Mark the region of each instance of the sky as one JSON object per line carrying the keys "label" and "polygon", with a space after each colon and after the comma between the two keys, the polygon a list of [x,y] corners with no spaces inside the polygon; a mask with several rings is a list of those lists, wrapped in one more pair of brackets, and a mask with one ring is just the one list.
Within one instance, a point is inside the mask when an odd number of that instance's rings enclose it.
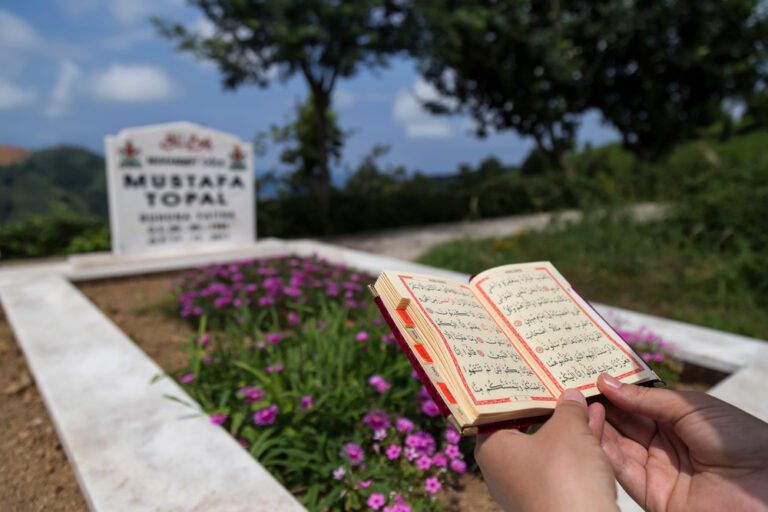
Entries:
{"label": "sky", "polygon": [[[201,31],[210,29],[200,13],[181,0],[0,0],[0,143],[35,149],[63,144],[80,146],[104,154],[104,137],[129,127],[186,120],[235,134],[248,142],[274,124],[284,124],[306,94],[306,86],[299,77],[283,82],[274,81],[267,89],[249,85],[232,92],[224,90],[216,66],[175,50],[170,42],[160,37],[148,20],[151,15],[177,21]],[[338,84],[333,99],[342,129],[351,132],[338,173],[347,173],[377,144],[391,147],[382,163],[433,174],[453,173],[462,162],[475,165],[488,156],[495,156],[508,165],[522,162],[534,143],[507,131],[478,140],[471,132],[472,121],[464,116],[434,117],[423,111],[417,98],[430,99],[437,97],[429,85],[420,80],[412,61],[397,57],[385,70],[365,71]],[[595,145],[619,139],[615,131],[601,123],[597,114],[586,115],[578,139],[580,145],[588,141]],[[267,153],[256,160],[256,174],[276,167],[280,147],[267,146]]]}

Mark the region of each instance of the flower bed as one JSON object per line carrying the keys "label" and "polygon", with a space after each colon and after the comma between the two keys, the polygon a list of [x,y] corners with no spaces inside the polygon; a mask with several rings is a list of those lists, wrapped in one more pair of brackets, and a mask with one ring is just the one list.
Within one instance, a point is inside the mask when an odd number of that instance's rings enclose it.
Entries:
{"label": "flower bed", "polygon": [[[189,368],[178,375],[179,380],[210,416],[212,422],[225,428],[310,509],[408,511],[441,509],[442,505],[435,497],[441,487],[454,485],[458,476],[466,471],[472,443],[460,440],[456,432],[448,428],[373,305],[366,288],[372,277],[319,259],[288,256],[207,267],[184,273],[177,283],[178,310],[198,331],[189,348]],[[646,331],[634,333],[631,342],[646,343],[649,348],[643,355],[655,367],[670,360]]]}

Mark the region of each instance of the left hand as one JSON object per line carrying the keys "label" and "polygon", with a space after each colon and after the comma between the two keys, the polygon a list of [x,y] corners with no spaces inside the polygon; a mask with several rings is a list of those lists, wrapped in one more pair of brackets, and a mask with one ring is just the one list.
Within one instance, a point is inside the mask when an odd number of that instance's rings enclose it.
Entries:
{"label": "left hand", "polygon": [[614,471],[600,445],[605,419],[605,410],[601,404],[593,404],[588,407],[585,398],[578,390],[568,389],[561,396],[553,415],[537,433],[528,435],[515,430],[505,430],[478,436],[475,451],[476,458],[492,496],[505,510],[544,511],[564,510],[575,511],[618,511]]}

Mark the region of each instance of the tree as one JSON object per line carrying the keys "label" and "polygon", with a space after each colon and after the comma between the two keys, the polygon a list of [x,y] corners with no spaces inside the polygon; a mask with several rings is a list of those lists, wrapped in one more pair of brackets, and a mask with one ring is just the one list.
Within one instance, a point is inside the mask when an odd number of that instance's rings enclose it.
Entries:
{"label": "tree", "polygon": [[555,168],[568,169],[564,157],[573,144],[579,116],[586,108],[585,80],[580,71],[584,66],[581,56],[567,36],[576,21],[564,16],[558,2],[471,0],[424,0],[418,3],[414,17],[419,28],[420,39],[412,52],[419,62],[419,72],[448,100],[427,103],[428,109],[437,114],[465,112],[470,114],[477,124],[477,135],[484,136],[490,130],[514,130],[521,134],[533,137],[539,149]]}
{"label": "tree", "polygon": [[321,138],[316,126],[318,125],[314,102],[308,100],[296,106],[296,117],[283,127],[273,125],[271,129],[271,137],[276,143],[286,145],[280,154],[280,161],[290,167],[290,176],[287,182],[294,194],[312,193],[322,198],[325,177],[323,173],[322,158],[326,158],[329,164],[338,164],[345,139],[348,134],[342,131],[338,124],[336,112],[326,110],[323,122],[325,126],[325,137]]}
{"label": "tree", "polygon": [[435,113],[468,112],[478,124],[478,134],[483,135],[488,129],[501,130],[511,129],[535,139],[538,154],[546,158],[551,166],[570,171],[564,156],[572,146],[580,115],[594,108],[621,133],[624,145],[643,159],[655,159],[718,118],[724,99],[746,100],[767,77],[765,35],[768,31],[768,20],[759,0],[669,0],[664,2],[612,0],[533,1],[461,0],[422,0],[415,3],[420,40],[413,50],[424,78],[447,98],[427,105]]}
{"label": "tree", "polygon": [[[388,56],[401,50],[406,43],[405,16],[397,0],[356,0],[352,3],[329,0],[189,0],[190,4],[200,9],[213,26],[212,35],[197,33],[179,24],[161,20],[154,20],[162,35],[175,42],[179,49],[191,52],[200,58],[215,62],[222,74],[224,86],[231,89],[250,83],[265,87],[275,80],[286,80],[297,75],[303,78],[309,88],[309,97],[315,112],[329,112],[332,108],[332,94],[338,79],[352,77],[362,68],[378,68],[386,65]],[[319,193],[326,208],[331,186],[330,158],[328,140],[332,135],[329,131],[327,115],[315,116],[317,170],[319,178]]]}
{"label": "tree", "polygon": [[362,159],[359,165],[354,169],[345,185],[346,191],[362,197],[370,197],[395,190],[406,180],[407,174],[406,169],[401,166],[382,168],[377,161],[389,152],[389,146],[376,145]]}
{"label": "tree", "polygon": [[699,128],[708,126],[721,119],[724,100],[746,100],[768,75],[765,36],[768,32],[768,17],[759,0],[686,0],[625,2],[614,0],[580,0],[568,5],[581,13],[582,29],[572,34],[575,43],[581,50],[588,67],[584,74],[590,79],[590,106],[599,110],[605,119],[621,133],[624,146],[644,160],[654,160],[666,154],[677,144],[696,135]]}

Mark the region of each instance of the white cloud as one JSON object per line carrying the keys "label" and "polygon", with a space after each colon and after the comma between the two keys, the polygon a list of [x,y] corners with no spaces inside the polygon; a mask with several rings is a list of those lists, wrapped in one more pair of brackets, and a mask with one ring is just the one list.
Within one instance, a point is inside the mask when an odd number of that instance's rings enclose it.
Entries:
{"label": "white cloud", "polygon": [[66,11],[72,16],[76,16],[88,11],[98,8],[100,4],[100,0],[58,0],[58,3],[63,6]]}
{"label": "white cloud", "polygon": [[130,24],[138,22],[143,22],[152,15],[160,15],[184,6],[183,0],[109,0],[109,8],[112,15],[117,22],[124,24]]}
{"label": "white cloud", "polygon": [[159,101],[171,98],[178,90],[164,70],[157,67],[146,65],[112,65],[107,71],[97,74],[93,79],[93,91],[100,98],[108,101],[132,103]]}
{"label": "white cloud", "polygon": [[41,40],[37,33],[30,25],[20,18],[9,12],[4,10],[0,10],[0,48],[20,50],[24,50],[33,49],[41,45]]}
{"label": "white cloud", "polygon": [[72,102],[81,82],[82,73],[78,67],[73,63],[69,61],[64,61],[61,65],[60,71],[51,93],[50,100],[43,113],[50,117],[60,117],[66,115],[69,111]]}
{"label": "white cloud", "polygon": [[211,38],[216,32],[216,27],[213,22],[210,21],[210,19],[204,16],[201,16],[194,22],[191,28],[192,32],[204,38]]}
{"label": "white cloud", "polygon": [[33,102],[36,97],[36,93],[30,89],[20,87],[8,81],[0,79],[0,110],[5,109],[10,109],[20,107]]}
{"label": "white cloud", "polygon": [[132,30],[113,35],[106,38],[102,41],[101,46],[112,50],[121,51],[125,51],[131,49],[139,44],[154,40],[157,36],[155,30],[143,28],[145,29]]}
{"label": "white cloud", "polygon": [[360,98],[354,93],[346,89],[340,88],[335,91],[333,100],[334,104],[337,108],[342,109],[350,108],[357,104]]}
{"label": "white cloud", "polygon": [[400,89],[396,94],[393,106],[393,118],[404,125],[407,138],[447,138],[453,135],[451,127],[446,119],[436,117],[424,109],[420,102],[440,99],[440,96],[432,86],[418,78],[411,90]]}
{"label": "white cloud", "polygon": [[154,15],[164,15],[184,7],[184,0],[64,0],[58,0],[59,4],[72,16],[80,16],[105,7],[114,20],[123,25],[128,25],[141,22]]}
{"label": "white cloud", "polygon": [[0,9],[0,76],[10,77],[22,70],[30,55],[40,52],[43,46],[43,42],[37,33],[27,22],[10,12]]}

